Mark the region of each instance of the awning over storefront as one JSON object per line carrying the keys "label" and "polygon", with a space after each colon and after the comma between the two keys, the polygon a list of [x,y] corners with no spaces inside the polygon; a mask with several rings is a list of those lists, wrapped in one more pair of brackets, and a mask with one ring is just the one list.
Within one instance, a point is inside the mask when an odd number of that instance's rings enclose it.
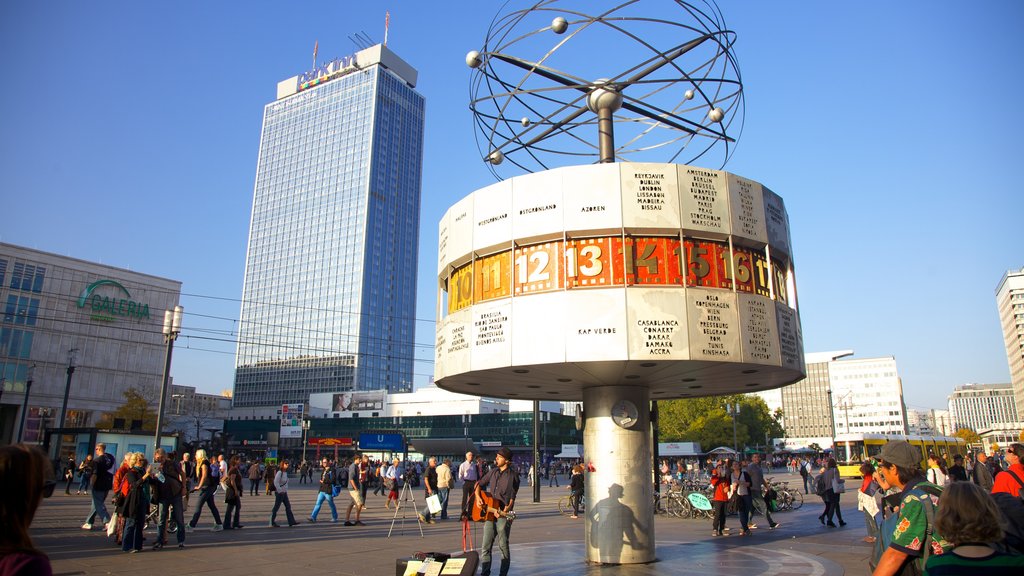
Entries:
{"label": "awning over storefront", "polygon": [[470,439],[462,437],[463,438],[412,438],[408,439],[408,451],[415,452],[428,456],[439,455],[459,456],[461,462],[461,457],[467,452],[472,451],[475,453],[479,452],[474,442]]}
{"label": "awning over storefront", "polygon": [[695,442],[668,442],[658,444],[659,457],[694,456],[698,456],[703,454],[700,444]]}
{"label": "awning over storefront", "polygon": [[583,452],[583,446],[580,444],[562,444],[561,451],[560,453],[555,455],[554,458],[558,458],[577,459],[582,458]]}

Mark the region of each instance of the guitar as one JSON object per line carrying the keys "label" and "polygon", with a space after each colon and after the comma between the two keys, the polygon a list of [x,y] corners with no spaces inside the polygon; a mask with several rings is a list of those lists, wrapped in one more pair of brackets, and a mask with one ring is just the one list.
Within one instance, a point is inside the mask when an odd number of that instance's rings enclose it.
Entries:
{"label": "guitar", "polygon": [[500,517],[504,517],[511,521],[515,519],[516,515],[514,511],[503,512],[498,501],[489,494],[485,492],[480,492],[480,498],[483,502],[483,506],[480,506],[477,499],[473,497],[473,505],[470,514],[470,519],[477,522],[490,521],[495,520]]}

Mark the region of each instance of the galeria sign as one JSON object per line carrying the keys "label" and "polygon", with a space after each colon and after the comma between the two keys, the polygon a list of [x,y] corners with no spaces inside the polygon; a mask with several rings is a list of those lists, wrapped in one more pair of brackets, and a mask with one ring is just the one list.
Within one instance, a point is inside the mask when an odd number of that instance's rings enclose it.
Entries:
{"label": "galeria sign", "polygon": [[[89,306],[92,312],[90,318],[94,320],[113,321],[118,317],[134,318],[138,320],[150,318],[149,304],[140,303],[132,299],[128,290],[115,280],[103,279],[89,284],[82,292],[77,302],[78,309]],[[97,292],[106,292],[106,295]],[[113,290],[113,295],[108,294]]]}

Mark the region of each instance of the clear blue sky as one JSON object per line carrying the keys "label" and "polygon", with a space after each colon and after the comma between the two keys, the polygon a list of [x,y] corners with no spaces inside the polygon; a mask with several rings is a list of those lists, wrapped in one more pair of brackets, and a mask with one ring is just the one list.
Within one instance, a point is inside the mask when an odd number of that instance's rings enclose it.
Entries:
{"label": "clear blue sky", "polygon": [[[0,7],[0,240],[183,281],[185,328],[174,352],[175,382],[212,392],[232,388],[234,347],[230,343],[237,318],[263,106],[275,98],[276,83],[309,68],[315,40],[322,60],[355,52],[347,36],[362,31],[382,41],[385,8],[391,11],[389,46],[417,69],[428,112],[421,226],[416,382],[431,374],[437,220],[452,203],[494,180],[479,162],[467,106],[469,74],[463,56],[481,45],[498,2],[126,2],[46,2],[7,0]],[[1010,381],[994,299],[994,290],[1004,271],[1024,266],[1022,239],[1024,202],[1017,165],[1022,128],[1020,56],[1024,53],[1024,3],[1015,1],[765,2],[722,0],[726,23],[739,34],[736,50],[746,92],[746,126],[728,170],[762,182],[785,198],[790,215],[806,351],[854,349],[859,357],[895,355],[911,407],[942,407],[954,385]]]}

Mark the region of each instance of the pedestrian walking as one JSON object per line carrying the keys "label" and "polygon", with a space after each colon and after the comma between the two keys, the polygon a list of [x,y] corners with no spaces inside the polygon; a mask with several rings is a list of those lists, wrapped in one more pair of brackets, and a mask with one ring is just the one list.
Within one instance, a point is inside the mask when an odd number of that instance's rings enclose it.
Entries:
{"label": "pedestrian walking", "polygon": [[98,442],[95,447],[95,456],[92,461],[92,506],[89,514],[82,528],[86,530],[91,530],[95,521],[99,519],[101,523],[105,523],[110,519],[110,515],[105,506],[106,499],[113,485],[113,470],[115,463],[114,458],[106,452],[106,445]]}
{"label": "pedestrian walking", "polygon": [[223,528],[226,530],[233,529],[240,529],[244,527],[240,522],[240,518],[241,498],[244,491],[240,466],[240,457],[235,455],[230,458],[224,485],[226,509]]}
{"label": "pedestrian walking", "polygon": [[88,454],[84,460],[80,463],[78,468],[80,481],[76,494],[88,494],[95,467],[92,454]]}
{"label": "pedestrian walking", "polygon": [[211,463],[207,458],[205,450],[201,449],[196,451],[195,458],[198,478],[197,485],[192,491],[199,491],[197,505],[191,520],[186,526],[187,531],[194,530],[202,513],[203,505],[207,505],[215,521],[213,531],[219,531],[223,529],[220,514],[215,502],[214,496],[218,483],[211,473],[212,467],[216,465]]}
{"label": "pedestrian walking", "polygon": [[281,461],[280,469],[275,473],[273,482],[274,484],[275,502],[271,514],[269,527],[280,527],[276,522],[276,516],[282,504],[284,505],[289,527],[300,524],[295,519],[293,514],[288,495],[288,479],[289,461]]}
{"label": "pedestrian walking", "polygon": [[259,494],[259,486],[263,473],[258,462],[254,461],[250,464],[248,471],[248,476],[250,483],[250,496],[255,496]]}
{"label": "pedestrian walking", "polygon": [[330,507],[332,518],[332,522],[338,522],[338,514],[334,500],[334,490],[336,483],[336,471],[326,456],[321,459],[322,470],[320,480],[320,484],[316,502],[308,520],[315,523],[322,505],[326,501]]}

